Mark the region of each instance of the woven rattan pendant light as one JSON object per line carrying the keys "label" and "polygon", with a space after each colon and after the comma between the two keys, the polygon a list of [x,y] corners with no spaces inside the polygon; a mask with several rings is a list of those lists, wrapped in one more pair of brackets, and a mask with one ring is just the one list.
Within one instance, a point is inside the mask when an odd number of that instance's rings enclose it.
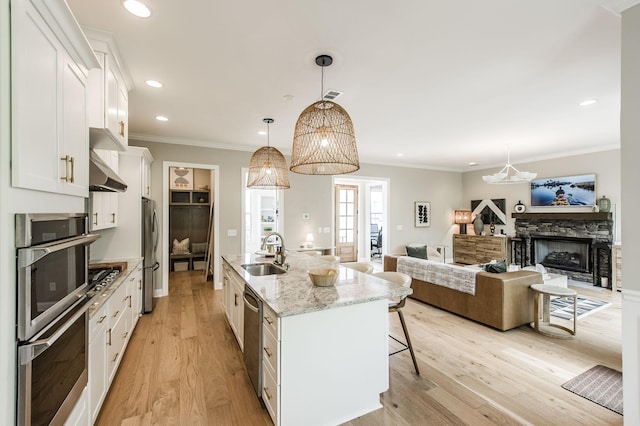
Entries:
{"label": "woven rattan pendant light", "polygon": [[269,124],[275,121],[270,118],[264,118],[263,122],[267,124],[267,129],[268,145],[260,148],[253,153],[250,162],[247,183],[247,188],[280,189],[288,189],[290,186],[286,161],[282,153],[277,149],[270,146]]}
{"label": "woven rattan pendant light", "polygon": [[290,170],[297,173],[312,175],[331,175],[355,172],[360,168],[353,124],[348,113],[337,103],[323,99],[324,87],[324,67],[332,65],[332,58],[326,54],[316,57],[316,64],[320,66],[322,70],[321,100],[314,103],[307,107],[298,118],[295,128]]}

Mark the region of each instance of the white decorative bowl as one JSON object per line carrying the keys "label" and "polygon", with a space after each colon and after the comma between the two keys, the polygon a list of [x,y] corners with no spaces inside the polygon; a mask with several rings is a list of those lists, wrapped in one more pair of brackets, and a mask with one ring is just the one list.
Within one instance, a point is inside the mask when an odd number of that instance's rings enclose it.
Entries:
{"label": "white decorative bowl", "polygon": [[336,281],[339,275],[338,269],[332,268],[313,268],[308,271],[308,274],[313,284],[317,286],[332,286]]}

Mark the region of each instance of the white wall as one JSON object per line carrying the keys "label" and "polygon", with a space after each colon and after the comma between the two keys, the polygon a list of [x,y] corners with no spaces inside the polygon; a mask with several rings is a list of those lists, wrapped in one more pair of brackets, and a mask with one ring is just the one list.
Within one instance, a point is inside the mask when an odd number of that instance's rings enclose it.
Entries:
{"label": "white wall", "polygon": [[640,210],[640,200],[638,196],[638,182],[640,182],[640,168],[638,162],[640,158],[640,83],[640,50],[637,45],[640,38],[640,4],[622,13],[622,89],[621,112],[621,147],[622,193],[626,199],[622,212],[622,231],[624,236],[622,272],[623,293],[622,314],[622,322],[624,401],[624,423],[628,425],[640,425],[640,283],[637,279],[637,268],[634,261],[640,258],[640,230],[637,225],[637,215]]}
{"label": "white wall", "polygon": [[[621,224],[620,159],[620,150],[616,149],[561,158],[518,164],[513,165],[520,171],[536,172],[539,178],[569,176],[596,173],[596,191],[597,197],[605,196],[611,200],[614,216],[616,240],[620,241],[622,236],[620,230]],[[514,210],[514,205],[520,200],[527,206],[527,212],[567,212],[592,211],[587,207],[530,207],[530,184],[514,184],[494,185],[485,183],[482,179],[483,175],[492,174],[500,170],[500,166],[489,169],[476,170],[464,173],[462,179],[462,195],[464,206],[470,209],[470,201],[481,199],[496,199],[505,198],[507,210],[507,223],[505,227],[498,227],[496,232],[503,228],[508,235],[513,235],[515,231],[515,220],[511,218],[511,214]],[[613,144],[618,141],[607,141]]]}

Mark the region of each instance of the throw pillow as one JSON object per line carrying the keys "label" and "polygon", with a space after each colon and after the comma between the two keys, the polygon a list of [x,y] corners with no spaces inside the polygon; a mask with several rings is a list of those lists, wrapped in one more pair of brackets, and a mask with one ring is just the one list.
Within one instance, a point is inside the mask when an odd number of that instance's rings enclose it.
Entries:
{"label": "throw pillow", "polygon": [[503,273],[507,271],[507,267],[505,259],[499,262],[486,264],[484,268],[486,272],[497,273]]}
{"label": "throw pillow", "polygon": [[437,248],[429,246],[427,246],[427,258],[428,260],[439,261],[443,262],[444,260],[443,255]]}
{"label": "throw pillow", "polygon": [[185,238],[184,240],[180,241],[176,239],[173,240],[173,247],[172,254],[179,255],[185,254],[189,254],[189,238]]}
{"label": "throw pillow", "polygon": [[408,256],[417,258],[426,259],[427,259],[427,247],[426,245],[422,245],[412,244],[413,245],[408,245],[405,247]]}

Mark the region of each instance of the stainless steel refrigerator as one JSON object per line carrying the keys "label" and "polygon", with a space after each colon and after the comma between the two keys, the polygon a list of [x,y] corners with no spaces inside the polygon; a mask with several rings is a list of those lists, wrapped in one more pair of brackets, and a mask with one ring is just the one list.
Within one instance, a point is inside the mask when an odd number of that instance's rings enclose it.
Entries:
{"label": "stainless steel refrigerator", "polygon": [[158,268],[159,264],[156,260],[156,251],[158,243],[159,229],[155,206],[155,202],[149,198],[142,197],[142,244],[143,270],[143,304],[142,309],[143,313],[148,313],[152,311],[153,307],[154,273]]}

